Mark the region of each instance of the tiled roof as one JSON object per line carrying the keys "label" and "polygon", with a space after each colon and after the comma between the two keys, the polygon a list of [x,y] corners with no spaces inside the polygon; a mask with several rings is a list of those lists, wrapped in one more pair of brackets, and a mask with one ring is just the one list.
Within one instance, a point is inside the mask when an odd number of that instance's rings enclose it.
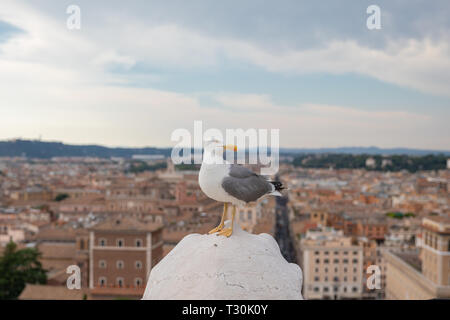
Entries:
{"label": "tiled roof", "polygon": [[76,234],[75,230],[71,228],[55,227],[50,227],[52,228],[47,228],[40,230],[36,237],[37,240],[58,241],[59,239],[59,241],[63,240],[68,241],[72,240],[75,241]]}
{"label": "tiled roof", "polygon": [[90,291],[91,295],[96,296],[96,295],[103,296],[111,296],[115,297],[126,296],[131,296],[142,297],[144,293],[145,289],[146,288],[129,288],[123,287],[125,288],[111,287],[96,287],[92,289],[90,289]]}
{"label": "tiled roof", "polygon": [[92,230],[109,231],[148,231],[152,232],[162,227],[162,224],[158,223],[148,223],[142,222],[134,218],[127,216],[123,217],[113,217],[109,219],[99,223],[92,227]]}
{"label": "tiled roof", "polygon": [[75,257],[76,249],[74,244],[62,244],[56,243],[58,244],[48,243],[45,243],[38,245],[38,250],[42,253],[42,257],[45,258],[73,258]]}
{"label": "tiled roof", "polygon": [[450,217],[448,216],[429,216],[425,218],[427,219],[436,222],[440,223],[449,224],[450,224]]}
{"label": "tiled roof", "polygon": [[24,300],[82,300],[84,293],[82,290],[77,290],[75,289],[71,290],[64,286],[35,285],[31,284],[27,284],[25,288],[19,297],[19,299]]}

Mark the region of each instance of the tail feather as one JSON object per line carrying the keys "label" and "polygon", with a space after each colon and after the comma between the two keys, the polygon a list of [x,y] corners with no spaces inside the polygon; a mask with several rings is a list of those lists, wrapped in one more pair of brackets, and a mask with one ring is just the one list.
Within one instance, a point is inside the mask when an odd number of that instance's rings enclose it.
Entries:
{"label": "tail feather", "polygon": [[284,189],[285,189],[285,188],[281,182],[277,181],[270,181],[270,182],[274,187],[276,191],[280,191]]}
{"label": "tail feather", "polygon": [[269,194],[276,196],[283,196],[280,191],[284,189],[286,189],[285,188],[281,182],[277,181],[268,181],[272,184],[273,188],[273,191]]}
{"label": "tail feather", "polygon": [[275,196],[278,196],[282,197],[283,195],[278,191],[274,191],[268,194]]}

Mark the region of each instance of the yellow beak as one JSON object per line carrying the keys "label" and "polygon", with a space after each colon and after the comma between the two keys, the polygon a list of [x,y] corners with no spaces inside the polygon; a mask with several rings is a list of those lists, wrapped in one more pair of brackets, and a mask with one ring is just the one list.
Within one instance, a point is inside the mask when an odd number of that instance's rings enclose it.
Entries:
{"label": "yellow beak", "polygon": [[227,145],[223,146],[224,150],[230,150],[236,152],[237,150],[237,146],[235,145]]}

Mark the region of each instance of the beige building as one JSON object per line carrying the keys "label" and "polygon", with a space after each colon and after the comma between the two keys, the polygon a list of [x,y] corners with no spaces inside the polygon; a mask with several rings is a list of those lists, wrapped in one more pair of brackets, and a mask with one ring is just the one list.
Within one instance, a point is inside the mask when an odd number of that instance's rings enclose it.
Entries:
{"label": "beige building", "polygon": [[97,299],[124,296],[134,298],[142,298],[148,276],[152,267],[162,259],[163,255],[162,224],[144,223],[130,217],[116,217],[98,224],[89,230],[90,245],[89,250],[89,287],[92,298]]}
{"label": "beige building", "polygon": [[[378,245],[375,240],[370,240],[366,238],[360,238],[359,240],[363,247],[363,254],[364,258],[363,265],[363,284],[370,280],[372,284],[371,278],[374,273],[369,268],[372,266],[376,266],[380,272],[380,288],[370,288],[366,285],[363,285],[363,299],[378,299],[380,300],[384,298],[384,293],[386,285],[386,266],[385,261],[383,257],[383,253],[382,246]],[[370,270],[369,274],[365,271]]]}
{"label": "beige building", "polygon": [[423,239],[421,255],[422,263],[422,272],[424,276],[439,286],[450,286],[450,217],[430,217],[428,218],[424,218],[422,223],[423,229]]}
{"label": "beige building", "polygon": [[420,255],[418,250],[411,252],[400,251],[392,252],[386,251],[384,255],[387,265],[386,286],[386,299],[392,299],[411,300],[441,298],[450,298],[450,219],[447,217],[428,217],[423,219],[423,239],[420,250]]}
{"label": "beige building", "polygon": [[[235,219],[242,229],[249,232],[253,232],[255,227],[262,221],[266,220],[274,211],[274,203],[273,199],[266,198],[261,201],[250,203],[244,206],[238,207],[236,208],[236,212]],[[229,208],[229,219],[231,216],[232,208]]]}
{"label": "beige building", "polygon": [[308,230],[305,237],[301,242],[302,260],[302,267],[304,275],[304,283],[303,294],[306,299],[358,299],[362,297],[363,289],[363,246],[357,243],[350,237],[346,237],[341,230],[338,231],[331,228],[317,228]]}
{"label": "beige building", "polygon": [[13,191],[10,195],[10,196],[12,200],[21,201],[48,201],[52,200],[53,196],[53,195],[52,191],[46,188],[38,186],[34,186],[32,187],[28,187],[22,190],[17,191]]}
{"label": "beige building", "polygon": [[55,273],[64,273],[67,267],[75,263],[76,247],[76,233],[74,229],[55,226],[51,226],[40,231],[35,237],[36,247],[41,254],[40,260],[43,268],[49,271],[49,277]]}
{"label": "beige building", "polygon": [[25,230],[22,228],[20,228],[18,223],[14,220],[8,221],[10,220],[0,220],[0,246],[4,246],[11,241],[12,241],[16,243],[23,242],[25,239]]}
{"label": "beige building", "polygon": [[310,216],[310,220],[320,225],[325,226],[327,225],[328,217],[328,216],[327,212],[314,210],[311,214]]}

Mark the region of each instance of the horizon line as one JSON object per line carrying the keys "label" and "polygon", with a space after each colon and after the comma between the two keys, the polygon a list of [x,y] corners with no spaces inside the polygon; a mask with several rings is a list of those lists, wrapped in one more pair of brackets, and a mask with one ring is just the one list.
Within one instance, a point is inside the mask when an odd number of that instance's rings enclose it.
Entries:
{"label": "horizon line", "polygon": [[[116,146],[98,143],[81,143],[65,142],[61,140],[46,140],[17,137],[15,138],[7,138],[0,141],[1,142],[13,142],[18,140],[21,141],[37,142],[48,143],[59,143],[67,145],[82,146],[96,146],[108,148],[140,149],[150,148],[161,149],[171,149],[176,146],[149,146],[151,145],[143,146]],[[310,149],[314,150],[329,149],[336,149],[357,148],[370,149],[372,148],[382,150],[389,150],[402,149],[414,151],[423,151],[446,152],[450,152],[450,149],[429,149],[417,147],[381,147],[372,145],[370,146],[350,146],[346,146],[332,147],[284,147],[280,146],[279,149]],[[269,146],[266,147],[270,148]]]}

